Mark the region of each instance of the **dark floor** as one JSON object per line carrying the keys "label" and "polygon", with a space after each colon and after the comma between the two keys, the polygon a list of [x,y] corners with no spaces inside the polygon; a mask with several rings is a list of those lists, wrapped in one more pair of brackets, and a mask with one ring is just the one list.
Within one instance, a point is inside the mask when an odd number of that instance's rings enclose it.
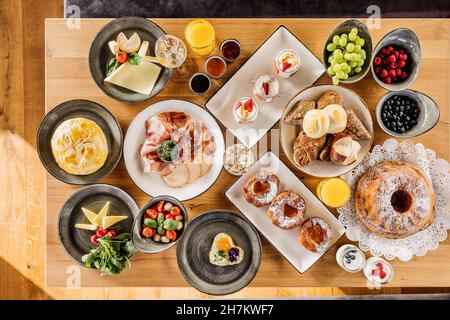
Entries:
{"label": "dark floor", "polygon": [[70,16],[73,11],[69,6],[74,5],[79,6],[81,13],[81,17],[114,17],[127,16],[160,17],[250,17],[367,17],[375,12],[368,6],[377,5],[382,18],[391,17],[399,18],[404,17],[423,17],[450,18],[450,0],[357,0],[353,1],[329,0],[131,0],[127,1],[119,0],[65,0],[66,10],[65,16]]}

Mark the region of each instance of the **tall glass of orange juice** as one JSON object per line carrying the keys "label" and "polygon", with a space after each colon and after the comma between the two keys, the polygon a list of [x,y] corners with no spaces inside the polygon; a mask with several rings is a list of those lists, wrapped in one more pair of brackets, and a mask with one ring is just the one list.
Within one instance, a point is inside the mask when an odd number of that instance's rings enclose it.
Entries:
{"label": "tall glass of orange juice", "polygon": [[185,30],[185,36],[188,43],[192,49],[195,53],[201,56],[206,56],[210,54],[214,50],[215,46],[215,32],[213,27],[210,22],[204,19],[195,19],[188,24]]}

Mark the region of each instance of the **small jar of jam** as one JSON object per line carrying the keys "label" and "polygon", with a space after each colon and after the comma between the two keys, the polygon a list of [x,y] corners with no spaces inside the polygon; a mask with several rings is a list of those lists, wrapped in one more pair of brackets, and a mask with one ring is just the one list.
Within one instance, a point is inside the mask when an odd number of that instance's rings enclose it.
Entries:
{"label": "small jar of jam", "polygon": [[206,60],[205,65],[205,69],[207,73],[210,77],[214,79],[218,79],[222,77],[226,71],[226,63],[224,59],[222,57],[218,56],[211,56]]}
{"label": "small jar of jam", "polygon": [[238,41],[234,39],[227,39],[222,42],[220,46],[220,50],[224,59],[230,62],[234,61],[235,60],[240,56],[241,48],[239,41]]}
{"label": "small jar of jam", "polygon": [[197,94],[201,95],[205,93],[210,89],[211,85],[211,81],[209,77],[206,74],[202,73],[197,73],[193,74],[189,81],[189,86],[192,91]]}

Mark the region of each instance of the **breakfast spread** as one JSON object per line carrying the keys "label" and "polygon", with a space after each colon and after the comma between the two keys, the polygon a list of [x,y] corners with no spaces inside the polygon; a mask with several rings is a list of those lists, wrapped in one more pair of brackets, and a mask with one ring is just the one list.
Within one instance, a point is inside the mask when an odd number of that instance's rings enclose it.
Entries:
{"label": "breakfast spread", "polygon": [[372,136],[362,123],[354,111],[350,109],[345,109],[342,105],[342,98],[338,92],[332,90],[328,90],[316,101],[300,100],[288,113],[283,121],[290,125],[301,125],[301,129],[293,145],[293,159],[296,164],[301,167],[305,167],[317,160],[326,161],[330,160],[334,163],[340,165],[348,165],[354,163],[357,159],[361,146],[358,141],[363,140],[370,140]]}
{"label": "breakfast spread", "polygon": [[280,87],[279,84],[278,80],[271,76],[267,75],[262,75],[256,80],[254,86],[254,90],[253,92],[256,97],[265,102],[269,102],[273,100],[273,98],[279,94]]}
{"label": "breakfast spread", "polygon": [[308,250],[318,253],[322,253],[328,249],[333,239],[333,231],[326,221],[319,217],[313,217],[304,221],[301,226],[300,231],[300,235],[299,242]]}
{"label": "breakfast spread", "polygon": [[381,285],[389,283],[393,277],[393,267],[385,260],[381,258],[377,257],[370,257],[366,262],[364,269],[364,274],[368,280],[375,284]]}
{"label": "breakfast spread", "polygon": [[235,103],[233,107],[233,111],[234,117],[236,122],[240,124],[245,124],[256,120],[258,113],[258,106],[254,100],[251,98],[245,97],[240,99]]}
{"label": "breakfast spread", "polygon": [[153,89],[161,71],[161,67],[147,60],[147,53],[149,45],[149,41],[142,41],[136,32],[129,38],[122,32],[118,34],[116,41],[113,40],[108,43],[110,50],[114,57],[109,60],[106,66],[106,77],[104,81],[130,90],[141,94],[150,95]]}
{"label": "breakfast spread", "polygon": [[108,144],[104,133],[97,123],[87,118],[75,118],[64,121],[57,127],[51,139],[51,146],[53,155],[55,160],[61,169],[71,174],[78,175],[86,175],[91,174],[99,170],[104,164],[108,156]]}
{"label": "breakfast spread", "polygon": [[376,76],[382,81],[387,84],[391,84],[398,83],[402,82],[408,78],[410,73],[410,66],[408,58],[408,53],[406,49],[400,47],[394,46],[387,46],[380,49],[373,60],[373,65]]}
{"label": "breakfast spread", "polygon": [[365,40],[358,36],[358,28],[352,28],[350,33],[345,33],[338,35],[334,35],[331,42],[327,44],[326,49],[330,53],[328,57],[326,66],[328,74],[332,77],[332,81],[334,85],[338,85],[340,80],[346,80],[350,77],[361,72],[365,62],[367,55],[365,47]]}
{"label": "breakfast spread", "polygon": [[366,171],[359,181],[355,191],[355,202],[356,212],[363,223],[368,229],[381,237],[396,239],[407,237],[429,227],[435,218],[435,194],[431,181],[420,168],[410,163],[391,161],[387,161],[377,164]]}
{"label": "breakfast spread", "polygon": [[278,177],[270,171],[262,169],[257,174],[247,181],[243,188],[243,194],[245,199],[254,206],[259,207],[269,205],[276,196],[278,192],[279,184],[280,181]]}
{"label": "breakfast spread", "polygon": [[150,173],[150,172],[159,173],[164,182],[169,186],[175,188],[179,188],[187,184],[192,183],[204,175],[210,170],[212,158],[215,152],[216,145],[213,137],[202,122],[183,112],[162,112],[146,120],[146,138],[139,151],[139,155],[142,161],[143,167],[143,172]]}
{"label": "breakfast spread", "polygon": [[174,241],[178,238],[184,227],[183,219],[184,219],[180,208],[176,205],[168,201],[161,200],[153,206],[145,211],[142,223],[141,235],[145,238],[151,239],[156,242],[168,243]]}
{"label": "breakfast spread", "polygon": [[278,227],[282,229],[287,230],[295,228],[301,225],[304,219],[305,215],[306,205],[304,199],[296,192],[291,190],[287,190],[279,193],[272,201],[270,205],[268,210],[268,214],[271,219],[273,224]]}
{"label": "breakfast spread", "polygon": [[418,103],[411,98],[406,96],[394,95],[387,99],[384,103],[381,110],[381,119],[384,125],[390,130],[397,133],[404,133],[410,130],[417,125],[418,119],[420,116],[420,109],[417,104]]}
{"label": "breakfast spread", "polygon": [[300,64],[300,58],[297,52],[293,50],[289,49],[285,49],[278,53],[275,59],[275,69],[277,73],[280,77],[287,78],[293,75],[299,70]]}
{"label": "breakfast spread", "polygon": [[255,159],[252,151],[248,149],[245,145],[241,144],[234,144],[229,147],[225,150],[224,157],[224,168],[231,174],[239,176],[247,172],[250,167],[252,166],[255,161]]}
{"label": "breakfast spread", "polygon": [[244,257],[244,250],[240,247],[235,245],[232,238],[228,234],[224,233],[218,233],[214,238],[209,255],[209,259],[210,263],[219,266],[226,266],[235,265],[241,263]]}
{"label": "breakfast spread", "polygon": [[352,273],[362,271],[366,263],[366,258],[363,252],[357,247],[353,245],[349,244],[345,244],[338,249],[336,253],[336,260],[339,266],[340,266],[345,270]]}

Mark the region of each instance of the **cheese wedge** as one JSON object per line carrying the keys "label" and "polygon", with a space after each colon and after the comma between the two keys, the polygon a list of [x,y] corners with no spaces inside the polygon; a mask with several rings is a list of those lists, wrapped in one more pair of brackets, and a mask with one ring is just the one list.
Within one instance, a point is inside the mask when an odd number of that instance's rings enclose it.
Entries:
{"label": "cheese wedge", "polygon": [[142,59],[138,65],[133,65],[127,62],[123,64],[118,68],[103,81],[114,84],[141,94],[149,95],[152,91],[160,73],[161,69],[160,67],[152,63]]}
{"label": "cheese wedge", "polygon": [[79,223],[75,224],[75,227],[81,229],[93,231],[96,231],[98,227],[99,226],[92,224],[88,224]]}
{"label": "cheese wedge", "polygon": [[110,205],[110,201],[109,201],[107,202],[106,202],[102,209],[100,211],[95,218],[94,223],[99,226],[101,226],[103,218],[107,216],[109,211]]}
{"label": "cheese wedge", "polygon": [[106,229],[121,221],[125,220],[128,217],[126,216],[107,216],[102,218],[102,228],[105,229]]}
{"label": "cheese wedge", "polygon": [[97,225],[95,221],[96,221],[97,214],[90,210],[82,207],[81,209],[84,214],[91,224],[96,225]]}

